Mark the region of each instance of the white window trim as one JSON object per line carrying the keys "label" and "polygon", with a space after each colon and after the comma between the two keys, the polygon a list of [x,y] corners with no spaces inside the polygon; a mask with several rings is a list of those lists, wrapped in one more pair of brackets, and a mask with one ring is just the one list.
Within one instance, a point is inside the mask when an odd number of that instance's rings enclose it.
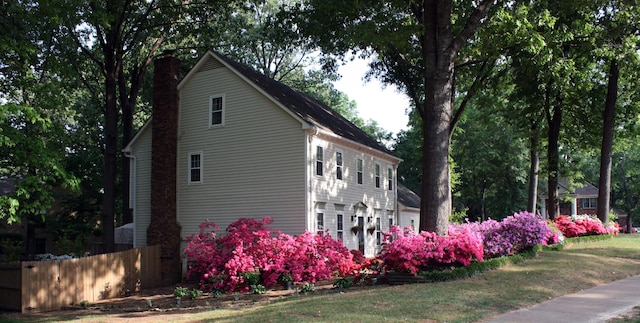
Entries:
{"label": "white window trim", "polygon": [[[223,94],[221,95],[211,95],[209,98],[209,128],[224,127],[225,125],[226,106],[226,102],[225,95]],[[220,124],[212,124],[213,120],[213,105],[212,103],[214,98],[221,98],[222,100],[221,122]]]}
{"label": "white window trim", "polygon": [[381,176],[382,169],[381,171],[382,168],[379,163],[375,163],[374,166],[374,186],[377,190],[378,189],[382,188],[382,174]]}
{"label": "white window trim", "polygon": [[[336,239],[343,241],[344,239],[344,212],[339,210],[336,214]],[[339,227],[343,226],[342,227],[342,228]],[[341,220],[342,222],[339,221]]]}
{"label": "white window trim", "polygon": [[[204,172],[203,171],[204,167],[203,166],[204,162],[203,153],[200,151],[196,152],[189,152],[188,155],[187,166],[188,164],[188,172],[187,176],[188,180],[188,184],[202,184],[203,182],[203,176]],[[191,176],[192,167],[191,163],[192,159],[192,156],[194,156],[196,155],[200,156],[200,165],[199,169],[200,173],[200,180],[198,181],[192,181]]]}
{"label": "white window trim", "polygon": [[387,189],[389,190],[393,190],[394,174],[393,168],[389,167],[387,169],[387,177],[388,175],[387,182]]}
{"label": "white window trim", "polygon": [[[315,145],[314,160],[315,160],[314,167],[314,174],[316,177],[323,178],[325,177],[325,167],[324,169],[326,158],[326,150],[323,146],[319,145]],[[318,149],[322,149],[322,159],[318,159]],[[318,174],[318,166],[319,162],[321,165],[321,170],[322,174]]]}
{"label": "white window trim", "polygon": [[[344,173],[345,168],[344,167],[345,161],[345,157],[344,152],[340,150],[336,150],[336,163],[335,161],[336,169],[336,180],[341,181],[343,181],[345,176],[345,171]],[[341,154],[342,160],[342,162],[339,166],[338,163],[338,157],[337,159],[338,154]],[[342,178],[338,178],[338,168],[340,168],[340,173]]]}
{"label": "white window trim", "polygon": [[[361,185],[365,184],[364,183],[364,159],[360,157],[356,158],[356,184]],[[362,169],[358,169],[358,162],[361,161],[362,163]],[[358,178],[360,174],[362,178],[361,182],[358,182]]]}

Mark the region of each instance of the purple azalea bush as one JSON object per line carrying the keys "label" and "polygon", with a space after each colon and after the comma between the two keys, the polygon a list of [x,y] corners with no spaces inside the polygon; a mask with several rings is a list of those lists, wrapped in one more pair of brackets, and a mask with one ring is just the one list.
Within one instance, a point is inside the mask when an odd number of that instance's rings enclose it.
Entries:
{"label": "purple azalea bush", "polygon": [[548,241],[554,241],[553,234],[548,225],[543,219],[536,215],[525,211],[508,216],[500,222],[490,219],[483,222],[465,223],[461,225],[451,225],[455,227],[463,227],[468,226],[473,230],[481,233],[484,241],[484,254],[485,258],[493,258],[503,256],[512,255],[529,249],[537,245],[546,245]]}

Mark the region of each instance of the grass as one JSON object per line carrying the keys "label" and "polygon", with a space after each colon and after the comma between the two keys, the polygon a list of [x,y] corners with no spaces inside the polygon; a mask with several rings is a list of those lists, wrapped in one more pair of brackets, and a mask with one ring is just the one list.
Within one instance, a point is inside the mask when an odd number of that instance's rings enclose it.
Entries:
{"label": "grass", "polygon": [[[343,293],[318,293],[287,298],[270,304],[239,309],[221,309],[161,319],[170,322],[356,322],[376,321],[397,322],[415,321],[420,322],[472,322],[486,319],[505,312],[529,306],[553,298],[631,276],[640,274],[640,235],[623,235],[605,240],[570,244],[560,251],[543,250],[536,257],[478,274],[470,278],[436,283],[396,286],[356,287],[348,289]],[[74,317],[55,317],[43,315],[23,320],[29,322],[76,321]],[[109,315],[82,318],[77,321],[110,322]]]}

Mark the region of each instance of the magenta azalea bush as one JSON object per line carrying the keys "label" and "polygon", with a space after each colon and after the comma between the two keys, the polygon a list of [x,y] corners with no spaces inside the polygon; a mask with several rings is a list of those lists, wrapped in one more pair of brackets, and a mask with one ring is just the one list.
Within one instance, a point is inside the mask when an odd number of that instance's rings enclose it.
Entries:
{"label": "magenta azalea bush", "polygon": [[613,224],[607,227],[605,227],[601,221],[597,218],[586,215],[574,216],[570,217],[566,216],[560,216],[555,219],[554,224],[567,238],[575,237],[593,235],[616,234],[619,232],[619,228],[617,224]]}
{"label": "magenta azalea bush", "polygon": [[389,232],[384,233],[386,244],[378,257],[384,262],[383,269],[415,274],[420,270],[431,268],[439,268],[454,265],[468,265],[474,260],[483,261],[483,245],[481,235],[467,227],[456,227],[445,236],[440,236],[432,232],[423,231],[418,234],[408,227],[403,230],[398,227],[392,227]]}
{"label": "magenta azalea bush", "polygon": [[187,238],[188,243],[184,251],[185,256],[189,263],[187,278],[196,275],[199,279],[203,290],[245,291],[250,288],[245,280],[246,273],[260,273],[260,283],[267,287],[275,285],[282,276],[289,276],[293,282],[314,282],[332,277],[335,274],[343,276],[358,268],[349,250],[338,241],[333,239],[328,235],[318,235],[308,232],[296,237],[278,232],[274,234],[267,225],[272,222],[271,218],[265,218],[260,221],[243,218],[231,224],[226,230],[226,235],[218,236],[212,231],[219,228],[213,223],[208,221],[201,224],[199,233]]}
{"label": "magenta azalea bush", "polygon": [[532,213],[525,211],[511,215],[499,222],[491,219],[481,222],[467,223],[460,225],[451,225],[454,227],[469,227],[474,231],[478,232],[482,235],[484,248],[484,256],[490,258],[511,255],[530,249],[537,245],[555,244],[558,240],[558,235],[552,232],[546,222],[540,217]]}

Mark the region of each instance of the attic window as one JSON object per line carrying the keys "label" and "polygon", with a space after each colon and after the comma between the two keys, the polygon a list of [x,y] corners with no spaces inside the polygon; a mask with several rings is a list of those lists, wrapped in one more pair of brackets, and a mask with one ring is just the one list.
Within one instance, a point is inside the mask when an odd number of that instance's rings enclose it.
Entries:
{"label": "attic window", "polygon": [[210,127],[219,126],[224,126],[225,116],[225,111],[224,107],[225,105],[225,101],[224,96],[211,96],[209,101],[210,105]]}

